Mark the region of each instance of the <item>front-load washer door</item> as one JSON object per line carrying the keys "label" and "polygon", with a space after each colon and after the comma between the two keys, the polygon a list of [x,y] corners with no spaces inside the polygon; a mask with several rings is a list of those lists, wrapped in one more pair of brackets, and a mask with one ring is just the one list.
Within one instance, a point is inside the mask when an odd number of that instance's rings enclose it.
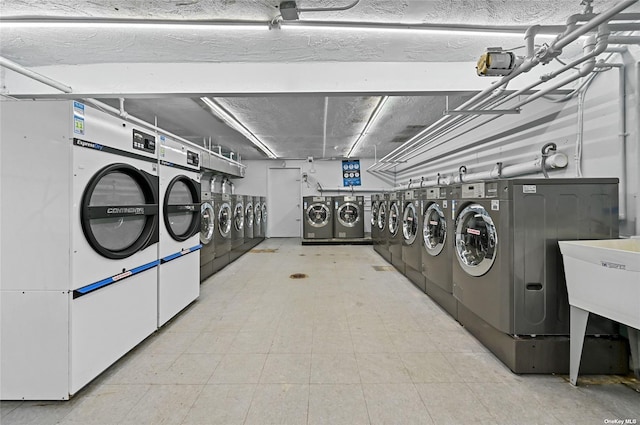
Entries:
{"label": "front-load washer door", "polygon": [[326,205],[322,203],[312,203],[307,209],[306,213],[306,217],[308,224],[316,228],[326,227],[329,223],[331,218],[330,208]]}
{"label": "front-load washer door", "polygon": [[371,212],[371,224],[372,228],[376,226],[377,224],[377,219],[379,206],[379,202],[375,201],[373,203],[372,201]]}
{"label": "front-load washer door", "polygon": [[387,212],[386,205],[385,203],[381,202],[378,208],[377,221],[377,225],[379,230],[383,231],[386,227]]}
{"label": "front-load washer door", "polygon": [[254,221],[256,225],[259,225],[262,221],[262,209],[260,203],[256,202],[255,206],[254,207]]}
{"label": "front-load washer door", "polygon": [[445,245],[447,236],[447,228],[446,221],[443,210],[438,203],[433,203],[425,210],[423,224],[423,240],[424,246],[428,254],[435,257],[441,253]]}
{"label": "front-load washer door", "polygon": [[158,180],[156,176],[151,175],[128,164],[116,163],[104,167],[92,177],[84,191],[81,202],[81,226],[88,243],[98,254],[110,259],[124,259],[142,250],[158,241]]}
{"label": "front-load washer door", "polygon": [[200,229],[200,224],[198,220],[198,208],[200,204],[199,194],[200,190],[199,184],[184,175],[179,175],[172,179],[167,187],[164,200],[164,220],[167,231],[174,240],[181,242],[186,240],[198,233]]}
{"label": "front-load washer door", "polygon": [[213,207],[209,202],[204,202],[201,206],[201,214],[200,235],[200,239],[201,243],[205,245],[211,242],[214,236],[215,224],[215,215]]}
{"label": "front-load washer door", "polygon": [[247,229],[251,229],[253,228],[254,220],[254,212],[253,203],[247,203],[246,207],[245,208],[245,217]]}
{"label": "front-load washer door", "polygon": [[417,235],[418,229],[418,214],[416,210],[415,206],[413,202],[408,202],[405,207],[403,217],[403,237],[407,245],[410,245],[414,243]]}
{"label": "front-load washer door", "polygon": [[400,221],[400,213],[399,209],[398,202],[394,201],[390,203],[389,211],[388,228],[390,236],[395,236],[398,232]]}
{"label": "front-load washer door", "polygon": [[241,231],[244,227],[244,208],[242,203],[237,203],[234,209],[234,216],[233,220],[234,226],[237,231]]}
{"label": "front-load washer door", "polygon": [[228,238],[230,234],[231,230],[232,222],[232,213],[230,204],[225,202],[221,204],[218,213],[218,219],[217,217],[218,225],[218,229],[220,233],[224,238]]}
{"label": "front-load washer door", "polygon": [[266,203],[262,203],[262,221],[266,226],[267,222],[267,217],[268,219],[267,212],[267,207]]}
{"label": "front-load washer door", "polygon": [[350,202],[347,202],[338,207],[337,216],[338,221],[342,226],[352,228],[350,227],[355,227],[360,220],[360,211],[358,205]]}
{"label": "front-load washer door", "polygon": [[484,207],[478,204],[471,204],[463,209],[456,220],[456,251],[458,260],[463,270],[471,276],[481,276],[488,272],[495,260],[497,252],[496,248],[498,242],[496,229],[492,219]]}

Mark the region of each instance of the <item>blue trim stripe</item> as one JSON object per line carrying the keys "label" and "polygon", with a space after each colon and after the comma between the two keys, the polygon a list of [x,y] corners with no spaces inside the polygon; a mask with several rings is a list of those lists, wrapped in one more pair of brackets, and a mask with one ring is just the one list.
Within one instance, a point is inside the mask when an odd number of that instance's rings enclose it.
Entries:
{"label": "blue trim stripe", "polygon": [[186,249],[180,251],[172,254],[161,259],[160,262],[162,264],[166,263],[175,259],[199,250],[204,246],[201,244],[196,245],[196,246]]}
{"label": "blue trim stripe", "polygon": [[147,270],[154,268],[158,266],[160,262],[157,260],[154,261],[124,272],[96,282],[86,286],[77,289],[73,291],[73,299],[97,290],[114,283],[135,275]]}

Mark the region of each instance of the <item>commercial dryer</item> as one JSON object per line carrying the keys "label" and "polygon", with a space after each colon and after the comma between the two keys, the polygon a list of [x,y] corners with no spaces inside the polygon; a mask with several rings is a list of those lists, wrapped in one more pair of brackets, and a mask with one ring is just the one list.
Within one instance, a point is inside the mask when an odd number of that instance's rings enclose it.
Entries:
{"label": "commercial dryer", "polygon": [[377,251],[387,262],[391,263],[391,257],[389,249],[389,239],[390,237],[388,229],[389,201],[389,193],[380,194],[380,198],[378,207],[377,218],[378,242],[374,247]]}
{"label": "commercial dryer", "polygon": [[213,200],[215,223],[216,231],[214,231],[215,257],[212,266],[213,274],[224,267],[230,262],[229,255],[231,247],[231,237],[232,217],[231,196],[227,193],[221,194],[217,193],[212,196]]}
{"label": "commercial dryer", "polygon": [[332,198],[323,196],[310,196],[303,198],[303,239],[333,239],[333,229]]}
{"label": "commercial dryer", "polygon": [[459,190],[459,186],[438,186],[426,189],[423,207],[422,236],[422,272],[425,278],[426,293],[453,317],[457,318],[457,302],[452,293],[452,259],[454,235],[454,218],[451,213],[452,202]]}
{"label": "commercial dryer", "polygon": [[[515,372],[530,373],[562,372],[569,355],[563,352],[566,338],[544,338],[544,336],[569,335],[569,307],[558,240],[597,239],[612,239],[618,237],[618,196],[617,179],[584,179],[519,179],[463,184],[456,209],[455,234],[455,256],[452,273],[454,297],[460,302],[458,319]],[[604,335],[617,333],[612,322],[602,319],[591,321],[589,332]],[[600,368],[597,373],[606,372],[616,368],[611,362],[615,354],[605,353],[594,361]],[[525,336],[530,339],[524,345],[515,346]],[[604,346],[610,347],[609,341],[601,337]],[[511,339],[501,338],[499,334],[510,335]]]}
{"label": "commercial dryer", "polygon": [[231,196],[231,200],[233,211],[231,231],[231,239],[230,262],[234,261],[244,253],[243,249],[244,239],[244,226],[245,222],[244,213],[244,196],[235,194]]}
{"label": "commercial dryer", "polygon": [[401,229],[402,225],[403,192],[393,192],[389,194],[388,227],[388,233],[389,249],[391,260],[391,264],[402,273],[404,274],[405,270],[405,265],[402,259],[402,249],[403,233]]}
{"label": "commercial dryer", "polygon": [[334,229],[333,233],[335,239],[349,239],[364,238],[364,196],[333,196],[333,221]]}
{"label": "commercial dryer", "polygon": [[261,211],[261,218],[262,222],[261,229],[261,233],[260,235],[263,239],[267,237],[268,231],[268,219],[267,198],[265,197],[260,197]]}
{"label": "commercial dryer", "polygon": [[259,196],[253,196],[254,210],[254,239],[258,245],[264,238],[262,220],[262,208],[260,198]]}
{"label": "commercial dryer", "polygon": [[405,276],[410,280],[422,291],[426,293],[425,284],[425,278],[422,272],[422,220],[423,190],[409,190],[404,192],[403,203],[402,236],[402,246],[401,250],[402,260],[405,265]]}
{"label": "commercial dryer", "polygon": [[255,230],[254,223],[254,213],[253,196],[245,195],[243,196],[244,202],[244,217],[245,221],[244,226],[244,243],[242,249],[244,253],[250,250],[254,247],[256,243],[254,239],[254,234]]}
{"label": "commercial dryer", "polygon": [[200,225],[200,241],[203,246],[200,252],[200,281],[203,281],[213,274],[213,262],[215,258],[215,245],[214,241],[215,223],[215,214],[213,204],[213,200],[210,192],[201,192]]}

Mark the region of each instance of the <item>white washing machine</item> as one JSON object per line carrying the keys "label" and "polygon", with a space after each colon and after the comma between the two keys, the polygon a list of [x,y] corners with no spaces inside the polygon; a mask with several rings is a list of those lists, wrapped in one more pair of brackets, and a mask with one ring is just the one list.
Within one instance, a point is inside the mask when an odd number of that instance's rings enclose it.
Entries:
{"label": "white washing machine", "polygon": [[3,101],[1,119],[2,157],[0,181],[3,207],[1,221],[2,267],[0,279],[1,305],[0,399],[4,399],[66,400],[157,329],[157,249],[159,218],[158,172],[156,139],[150,132],[126,121],[73,101]]}
{"label": "white washing machine", "polygon": [[199,272],[200,258],[198,251],[202,248],[199,237],[200,227],[200,171],[199,152],[163,135],[159,135],[160,191],[162,224],[160,230],[158,284],[158,327],[162,326],[199,296],[200,280]]}

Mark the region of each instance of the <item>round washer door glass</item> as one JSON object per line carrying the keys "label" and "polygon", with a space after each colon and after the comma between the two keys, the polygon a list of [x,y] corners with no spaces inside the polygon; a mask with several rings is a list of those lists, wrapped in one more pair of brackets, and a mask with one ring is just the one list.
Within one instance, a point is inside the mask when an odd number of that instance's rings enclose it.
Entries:
{"label": "round washer door glass", "polygon": [[346,202],[338,208],[337,217],[340,224],[346,227],[355,227],[360,219],[359,207],[355,204],[350,202]]}
{"label": "round washer door glass", "polygon": [[227,237],[230,234],[232,222],[231,215],[231,208],[229,204],[225,202],[220,207],[218,214],[218,228],[220,233],[223,237]]}
{"label": "round washer door glass", "polygon": [[371,226],[374,227],[377,225],[377,219],[379,204],[379,202],[375,201],[372,202],[371,211]]}
{"label": "round washer door glass", "polygon": [[377,223],[378,229],[383,230],[384,230],[386,226],[386,222],[387,214],[386,204],[382,202],[380,202],[378,209]]}
{"label": "round washer door glass", "polygon": [[392,201],[389,208],[389,215],[388,226],[389,232],[393,237],[397,234],[399,226],[400,216],[400,210],[399,212],[398,202]]}
{"label": "round washer door glass", "polygon": [[242,203],[237,203],[234,210],[234,226],[237,231],[243,230],[244,226],[244,209]]}
{"label": "round washer door glass", "polygon": [[432,256],[436,256],[440,254],[445,246],[447,234],[447,227],[445,217],[443,211],[438,203],[432,203],[425,211],[423,222],[423,238],[424,246],[428,254]]}
{"label": "round washer door glass", "polygon": [[254,207],[254,214],[255,224],[260,224],[262,220],[262,212],[261,207],[259,203],[256,203]]}
{"label": "round washer door glass", "polygon": [[212,205],[208,202],[204,202],[201,206],[200,240],[202,244],[206,244],[210,243],[213,238],[214,234],[215,222],[215,214]]}
{"label": "round washer door glass", "polygon": [[471,204],[463,209],[460,213],[456,221],[456,251],[458,260],[463,270],[467,273],[473,276],[481,276],[488,272],[495,260],[496,255],[497,235],[495,226],[488,212],[480,204]]}
{"label": "round washer door glass", "polygon": [[167,231],[172,238],[177,241],[185,241],[197,233],[199,229],[198,217],[199,195],[199,189],[194,181],[185,176],[181,175],[172,179],[168,185],[166,190],[164,202],[164,219]]}
{"label": "round washer door glass", "polygon": [[413,202],[408,202],[405,207],[403,217],[403,236],[405,241],[409,244],[413,244],[416,238],[418,230],[418,218],[415,206]]}
{"label": "round washer door glass", "polygon": [[132,255],[157,241],[158,209],[157,178],[128,164],[117,163],[102,168],[92,177],[84,191],[81,202],[81,225],[85,236],[89,244],[98,254],[111,259],[123,259]]}
{"label": "round washer door glass", "polygon": [[328,224],[331,217],[330,210],[328,206],[322,203],[313,203],[308,207],[306,212],[307,220],[308,224],[314,227],[318,228],[326,226]]}
{"label": "round washer door glass", "polygon": [[267,222],[267,207],[265,203],[262,203],[262,222],[266,224]]}
{"label": "round washer door glass", "polygon": [[254,211],[253,204],[248,202],[245,208],[245,217],[247,228],[249,229],[253,228],[254,218]]}

